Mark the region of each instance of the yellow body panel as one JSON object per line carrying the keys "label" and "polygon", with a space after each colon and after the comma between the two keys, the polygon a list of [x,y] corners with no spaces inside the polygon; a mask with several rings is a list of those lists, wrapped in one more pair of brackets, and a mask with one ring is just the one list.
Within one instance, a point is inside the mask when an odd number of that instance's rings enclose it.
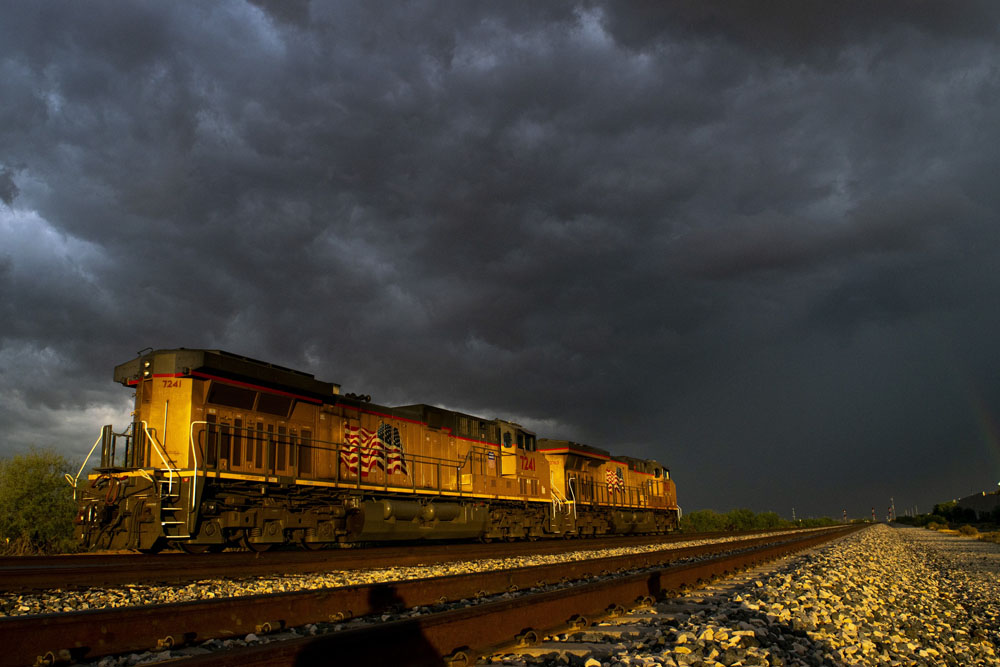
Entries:
{"label": "yellow body panel", "polygon": [[[674,506],[673,483],[633,471],[621,462],[591,459],[571,470],[565,456],[521,449],[516,424],[495,421],[502,444],[458,436],[449,429],[390,414],[393,408],[337,403],[320,405],[318,401],[292,400],[286,414],[271,414],[255,409],[253,401],[242,408],[209,402],[212,384],[229,385],[230,381],[219,378],[176,377],[153,369],[153,376],[140,380],[136,387],[136,420],[144,423],[149,436],[160,446],[146,450],[142,466],[210,471],[212,477],[253,481],[278,481],[333,488],[378,489],[383,491],[464,495],[478,498],[546,501],[572,501],[629,507]],[[391,433],[398,439],[405,468],[391,472],[386,450],[377,452],[373,466],[364,445],[375,434]],[[622,468],[624,490],[608,487],[606,471]],[[231,385],[264,394],[267,389],[233,381]],[[164,367],[174,363],[168,354]],[[352,447],[358,459],[351,463]],[[164,464],[159,453],[161,449],[168,462]]]}
{"label": "yellow body panel", "polygon": [[[192,417],[192,394],[196,381],[185,378],[155,377],[142,381],[136,390],[136,422],[143,422],[148,437],[156,442],[145,452],[145,464],[156,467],[186,467],[192,463],[189,433]],[[167,458],[169,466],[164,464],[163,455]]]}

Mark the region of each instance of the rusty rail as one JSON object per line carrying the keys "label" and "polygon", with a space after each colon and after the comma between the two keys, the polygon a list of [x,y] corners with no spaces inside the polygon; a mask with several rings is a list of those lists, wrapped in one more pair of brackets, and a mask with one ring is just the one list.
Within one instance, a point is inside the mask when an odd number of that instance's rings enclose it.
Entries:
{"label": "rusty rail", "polygon": [[[805,536],[776,536],[633,555],[461,575],[378,584],[171,604],[30,616],[0,618],[0,636],[4,637],[4,655],[13,664],[32,664],[37,658],[60,659],[89,659],[108,654],[147,650],[216,638],[240,637],[249,633],[384,612],[391,609],[427,606],[443,601],[472,598],[568,580],[581,580],[603,572],[658,566],[683,559],[760,546],[769,554],[776,542],[801,548],[831,537],[827,533]],[[651,595],[664,588],[686,585],[674,572],[694,572],[694,581],[738,566],[724,559],[715,559],[706,564],[676,566],[644,574],[519,597],[513,602],[517,623],[538,628],[546,627],[541,619],[560,619],[553,609],[528,616],[529,600],[576,599],[582,594],[603,601],[610,595],[620,602],[640,589]],[[377,625],[382,631],[401,632],[399,638],[374,640],[376,645],[410,645],[428,637],[439,658],[460,645],[445,645],[467,632],[470,626],[448,620],[452,611],[419,620]],[[507,632],[512,621],[500,615],[489,619],[488,646],[513,636]],[[317,641],[347,642],[336,651],[361,651],[360,645],[373,640],[371,635],[361,635],[360,644],[350,649],[352,638],[360,630],[321,636]],[[273,648],[277,651],[296,650],[308,654],[316,648]],[[623,595],[616,581],[633,582]],[[592,614],[595,602],[574,613]],[[473,607],[503,609],[501,602]]]}
{"label": "rusty rail", "polygon": [[271,665],[328,665],[334,659],[338,664],[367,665],[391,664],[410,667],[455,667],[473,664],[478,656],[489,654],[513,644],[535,642],[547,634],[574,627],[585,627],[595,619],[735,571],[823,543],[857,529],[851,528],[809,536],[748,552],[621,577],[388,623],[374,624],[347,631],[195,657],[188,662],[194,666],[231,664],[236,661],[243,667]]}
{"label": "rusty rail", "polygon": [[318,551],[279,551],[266,553],[236,552],[198,555],[179,553],[152,555],[124,554],[99,554],[10,557],[0,558],[0,591],[24,591],[51,588],[65,589],[138,583],[195,581],[200,579],[244,577],[311,573],[328,571],[431,564],[466,560],[597,549],[612,547],[751,535],[764,531],[748,531],[744,533],[671,534],[660,536],[624,536],[578,540],[554,540],[483,545],[476,543],[436,543]]}

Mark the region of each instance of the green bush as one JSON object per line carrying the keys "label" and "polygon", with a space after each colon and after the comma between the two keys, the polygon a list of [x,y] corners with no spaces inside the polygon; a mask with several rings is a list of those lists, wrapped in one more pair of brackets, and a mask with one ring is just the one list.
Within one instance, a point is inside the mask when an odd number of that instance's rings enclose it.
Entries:
{"label": "green bush", "polygon": [[923,527],[933,520],[944,521],[943,517],[927,514],[920,514],[922,515],[910,516],[899,516],[894,519],[895,523],[919,527]]}
{"label": "green bush", "polygon": [[724,514],[711,510],[699,510],[683,515],[681,522],[681,531],[686,532],[702,532],[764,530],[783,529],[797,527],[817,527],[834,525],[841,523],[828,517],[801,520],[794,522],[782,519],[776,512],[754,513],[751,509],[739,508],[730,511]]}
{"label": "green bush", "polygon": [[966,524],[961,526],[958,530],[962,535],[971,536],[978,536],[979,532],[978,529],[970,525]]}
{"label": "green bush", "polygon": [[945,523],[973,523],[977,521],[978,517],[976,511],[970,508],[959,508],[955,500],[935,505],[933,513],[940,520]]}
{"label": "green bush", "polygon": [[50,553],[76,550],[73,538],[73,521],[76,510],[71,488],[63,477],[70,468],[66,460],[55,452],[44,450],[34,450],[29,453],[0,460],[0,552],[8,554]]}
{"label": "green bush", "polygon": [[684,532],[712,532],[725,530],[726,526],[726,517],[712,510],[698,510],[684,515],[681,520],[681,530]]}
{"label": "green bush", "polygon": [[933,510],[933,514],[936,515],[947,518],[957,509],[957,501],[954,500],[943,503],[935,504]]}
{"label": "green bush", "polygon": [[726,525],[725,529],[736,531],[745,531],[757,529],[756,520],[756,515],[752,510],[744,508],[731,510],[725,515]]}
{"label": "green bush", "polygon": [[802,527],[823,527],[832,526],[840,523],[840,521],[827,517],[821,517],[817,518],[811,518],[802,520],[798,523]]}
{"label": "green bush", "polygon": [[755,527],[759,529],[775,529],[789,524],[781,518],[777,513],[772,511],[757,514],[755,518]]}

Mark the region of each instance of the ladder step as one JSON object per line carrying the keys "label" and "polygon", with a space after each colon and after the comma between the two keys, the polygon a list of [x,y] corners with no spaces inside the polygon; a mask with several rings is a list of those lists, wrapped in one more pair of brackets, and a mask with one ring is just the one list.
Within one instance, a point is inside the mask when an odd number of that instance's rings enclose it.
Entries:
{"label": "ladder step", "polygon": [[162,512],[163,511],[174,511],[186,509],[182,507],[161,507]]}
{"label": "ladder step", "polygon": [[165,526],[168,525],[174,525],[187,523],[183,521],[161,521],[161,525]]}

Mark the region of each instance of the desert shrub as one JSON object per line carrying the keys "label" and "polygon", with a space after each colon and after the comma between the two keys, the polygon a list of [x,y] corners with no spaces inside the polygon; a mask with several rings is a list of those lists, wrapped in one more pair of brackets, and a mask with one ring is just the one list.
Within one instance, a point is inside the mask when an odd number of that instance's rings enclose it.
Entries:
{"label": "desert shrub", "polygon": [[813,528],[814,527],[823,527],[832,526],[841,522],[829,517],[820,517],[816,518],[809,518],[799,521],[800,526]]}
{"label": "desert shrub", "polygon": [[76,508],[71,489],[63,477],[70,467],[65,459],[54,452],[45,450],[34,450],[28,453],[0,460],[0,552],[11,554],[50,553],[74,550],[75,544],[73,537],[73,520]]}
{"label": "desert shrub", "polygon": [[940,530],[947,527],[946,525],[939,523],[935,521],[931,521],[926,524],[926,528],[930,530]]}
{"label": "desert shrub", "polygon": [[698,510],[684,515],[681,520],[681,530],[684,532],[712,532],[725,530],[726,526],[726,516],[718,513],[712,510]]}
{"label": "desert shrub", "polygon": [[813,527],[834,525],[841,522],[827,517],[806,519],[801,519],[796,522],[792,522],[784,519],[775,512],[771,511],[760,513],[754,513],[751,509],[741,508],[728,511],[724,514],[711,510],[699,510],[683,515],[681,522],[681,531],[686,532],[743,531],[750,530],[768,530],[798,527]]}
{"label": "desert shrub", "polygon": [[775,512],[771,511],[757,514],[755,518],[755,528],[768,530],[778,528],[787,523]]}
{"label": "desert shrub", "polygon": [[945,518],[950,518],[952,514],[957,508],[957,501],[953,500],[934,505],[932,514]]}
{"label": "desert shrub", "polygon": [[729,511],[725,516],[725,529],[735,531],[745,531],[757,529],[755,513],[751,509],[742,508]]}
{"label": "desert shrub", "polygon": [[939,521],[946,523],[975,523],[979,518],[975,510],[968,508],[959,508],[955,500],[944,503],[938,504],[934,506],[933,514],[937,516]]}
{"label": "desert shrub", "polygon": [[919,527],[924,527],[931,521],[943,522],[946,520],[943,517],[930,514],[920,514],[913,516],[899,516],[894,519],[896,523]]}
{"label": "desert shrub", "polygon": [[970,525],[966,524],[961,526],[958,530],[962,535],[971,536],[977,536],[979,533],[978,529]]}
{"label": "desert shrub", "polygon": [[1000,532],[986,532],[978,535],[978,540],[1000,544]]}

